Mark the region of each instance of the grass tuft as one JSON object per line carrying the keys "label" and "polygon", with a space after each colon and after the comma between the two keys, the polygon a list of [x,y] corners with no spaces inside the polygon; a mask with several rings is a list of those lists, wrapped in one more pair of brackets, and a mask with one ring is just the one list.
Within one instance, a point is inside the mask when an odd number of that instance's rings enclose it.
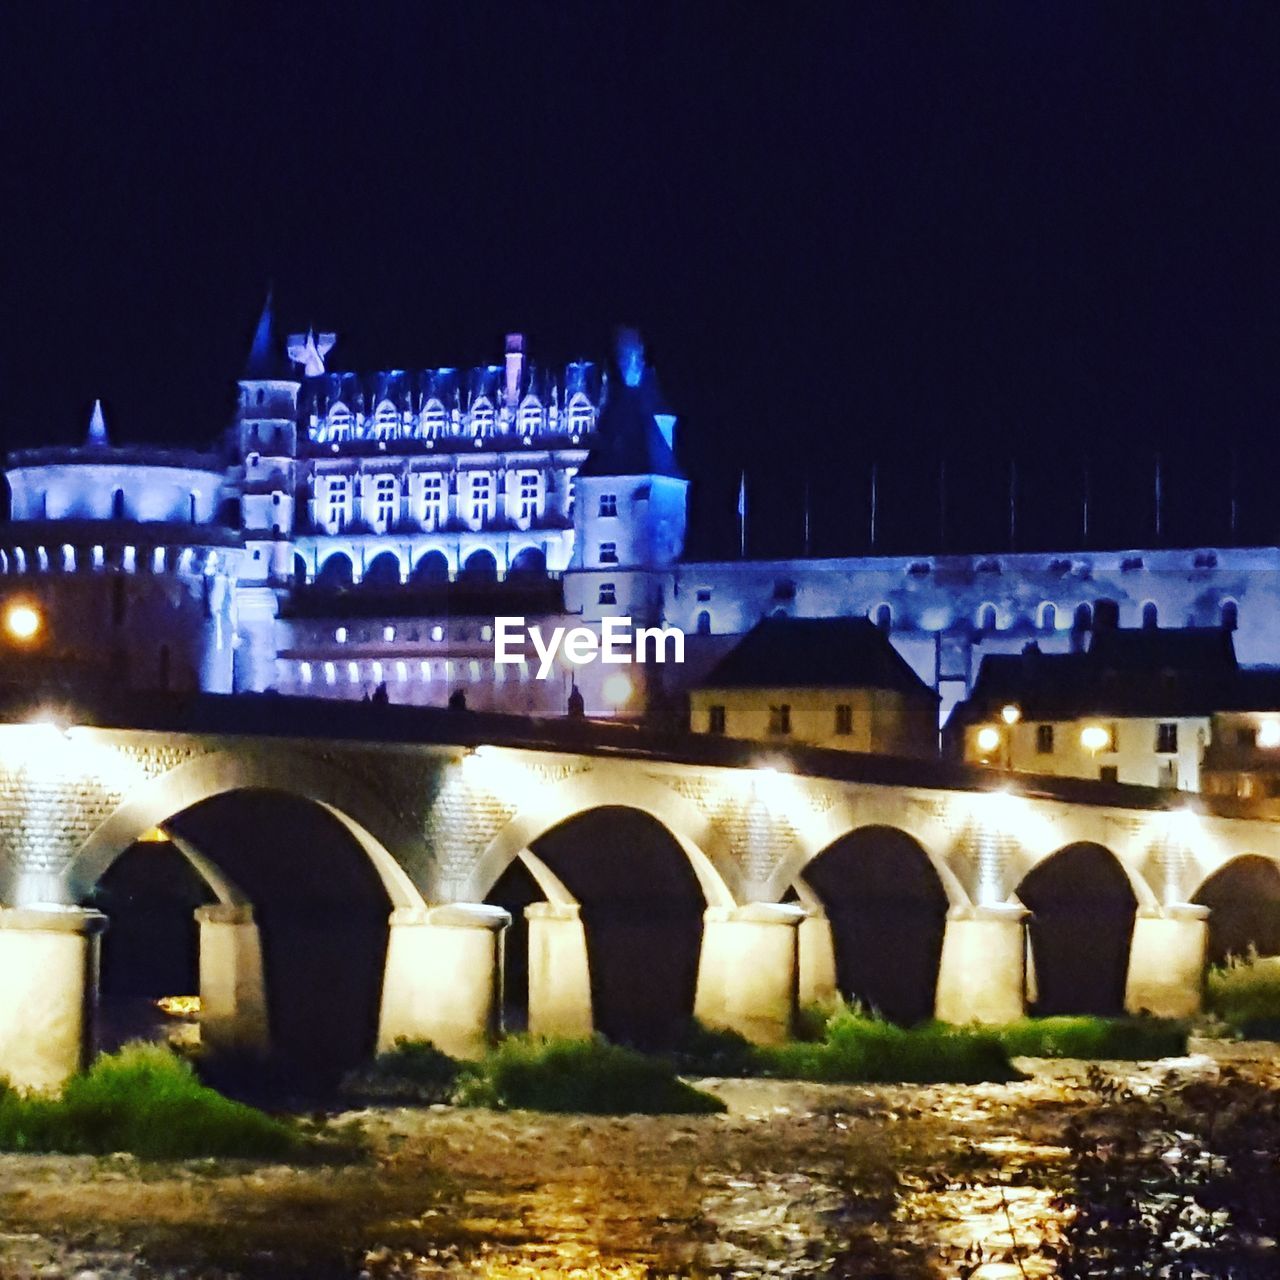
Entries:
{"label": "grass tuft", "polygon": [[210,1157],[284,1158],[297,1154],[305,1144],[302,1135],[292,1126],[227,1097],[201,1084],[190,1065],[162,1046],[132,1043],[114,1054],[100,1056],[88,1071],[69,1079],[60,1096],[20,1093],[7,1084],[0,1085],[0,1150],[100,1154],[125,1151],[150,1160]]}
{"label": "grass tuft", "polygon": [[1050,1016],[1024,1019],[995,1029],[1007,1053],[1012,1057],[1068,1058],[1102,1060],[1151,1060],[1186,1055],[1188,1030],[1183,1022],[1152,1017],[1108,1018],[1089,1016]]}
{"label": "grass tuft", "polygon": [[1245,957],[1230,956],[1225,965],[1212,967],[1207,976],[1205,1005],[1206,1011],[1217,1016],[1246,1038],[1267,1039],[1280,1039],[1280,957],[1258,955],[1252,951]]}
{"label": "grass tuft", "polygon": [[370,1064],[351,1073],[343,1080],[341,1090],[346,1099],[378,1103],[409,1103],[430,1104],[450,1101],[458,1085],[461,1064],[428,1041],[398,1038],[393,1048],[378,1055]]}
{"label": "grass tuft", "polygon": [[587,1040],[545,1040],[511,1036],[478,1063],[464,1068],[456,1099],[461,1105],[593,1114],[705,1114],[725,1111],[725,1105],[718,1099],[679,1080],[671,1064],[597,1039]]}

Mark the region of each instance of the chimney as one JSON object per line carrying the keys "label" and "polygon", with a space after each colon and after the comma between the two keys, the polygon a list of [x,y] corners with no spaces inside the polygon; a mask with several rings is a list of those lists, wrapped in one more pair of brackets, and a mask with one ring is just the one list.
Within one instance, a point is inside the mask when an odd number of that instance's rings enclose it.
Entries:
{"label": "chimney", "polygon": [[506,381],[505,396],[507,408],[513,409],[517,406],[524,359],[524,335],[517,333],[506,334],[505,347],[505,359]]}

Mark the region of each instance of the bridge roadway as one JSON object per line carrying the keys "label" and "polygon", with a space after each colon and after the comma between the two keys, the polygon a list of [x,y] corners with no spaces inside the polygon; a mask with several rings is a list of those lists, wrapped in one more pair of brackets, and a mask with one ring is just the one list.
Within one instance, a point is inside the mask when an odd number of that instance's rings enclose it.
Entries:
{"label": "bridge roadway", "polygon": [[[475,1053],[503,1019],[536,1032],[659,1041],[691,1014],[764,1042],[786,1036],[798,1005],[846,995],[900,1017],[1000,1023],[1033,1009],[1192,1013],[1198,1006],[1206,956],[1253,944],[1269,952],[1280,911],[1280,810],[1275,806],[1096,783],[701,737],[665,737],[625,726],[257,696],[71,696],[12,690],[0,698],[0,1070],[21,1085],[54,1085],[91,1052],[104,915],[93,906],[116,860],[164,837],[199,875],[208,898],[196,912],[203,1039],[216,1050],[324,1054],[333,1027],[349,1024],[339,1057],[422,1036],[455,1053]],[[323,824],[321,836],[303,835],[306,814]]]}

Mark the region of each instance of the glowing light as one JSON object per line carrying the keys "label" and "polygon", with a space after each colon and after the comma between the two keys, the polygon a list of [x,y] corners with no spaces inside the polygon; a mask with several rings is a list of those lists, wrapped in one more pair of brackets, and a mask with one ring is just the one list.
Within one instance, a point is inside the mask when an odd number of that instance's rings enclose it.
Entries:
{"label": "glowing light", "polygon": [[620,672],[615,672],[605,679],[602,686],[602,695],[607,703],[616,710],[629,700],[633,692],[633,684],[631,678]]}
{"label": "glowing light", "polygon": [[137,838],[137,843],[168,843],[168,838],[161,828],[154,826],[141,833]]}
{"label": "glowing light", "polygon": [[984,726],[978,730],[976,737],[977,746],[982,753],[987,754],[995,751],[1000,746],[1001,736],[999,730],[993,726]]}
{"label": "glowing light", "polygon": [[26,643],[35,639],[43,628],[43,619],[39,610],[33,605],[23,602],[12,602],[5,608],[3,622],[5,632],[11,639],[20,643]]}
{"label": "glowing light", "polygon": [[1088,725],[1082,731],[1080,737],[1081,745],[1091,753],[1095,753],[1108,747],[1110,742],[1110,734],[1107,729],[1099,725]]}
{"label": "glowing light", "polygon": [[1005,724],[1011,726],[1019,722],[1021,718],[1021,709],[1015,704],[1011,703],[1005,705],[1001,711],[1001,717]]}
{"label": "glowing light", "polygon": [[1257,742],[1260,747],[1269,749],[1280,747],[1280,720],[1269,719],[1261,722],[1258,729]]}

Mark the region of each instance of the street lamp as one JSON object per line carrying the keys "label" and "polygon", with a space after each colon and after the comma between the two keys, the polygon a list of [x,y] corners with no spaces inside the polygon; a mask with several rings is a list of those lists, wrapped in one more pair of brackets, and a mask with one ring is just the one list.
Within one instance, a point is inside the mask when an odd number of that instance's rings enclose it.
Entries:
{"label": "street lamp", "polygon": [[39,609],[33,605],[24,601],[11,601],[5,605],[3,612],[3,630],[8,639],[19,644],[29,644],[37,638],[43,627],[43,618]]}
{"label": "street lamp", "polygon": [[1080,739],[1082,746],[1094,756],[1107,747],[1110,741],[1110,733],[1104,728],[1098,724],[1087,725],[1081,732]]}
{"label": "street lamp", "polygon": [[1021,718],[1021,712],[1020,708],[1017,704],[1011,703],[1005,705],[1001,711],[1001,717],[1006,725],[1012,726],[1019,722]]}

